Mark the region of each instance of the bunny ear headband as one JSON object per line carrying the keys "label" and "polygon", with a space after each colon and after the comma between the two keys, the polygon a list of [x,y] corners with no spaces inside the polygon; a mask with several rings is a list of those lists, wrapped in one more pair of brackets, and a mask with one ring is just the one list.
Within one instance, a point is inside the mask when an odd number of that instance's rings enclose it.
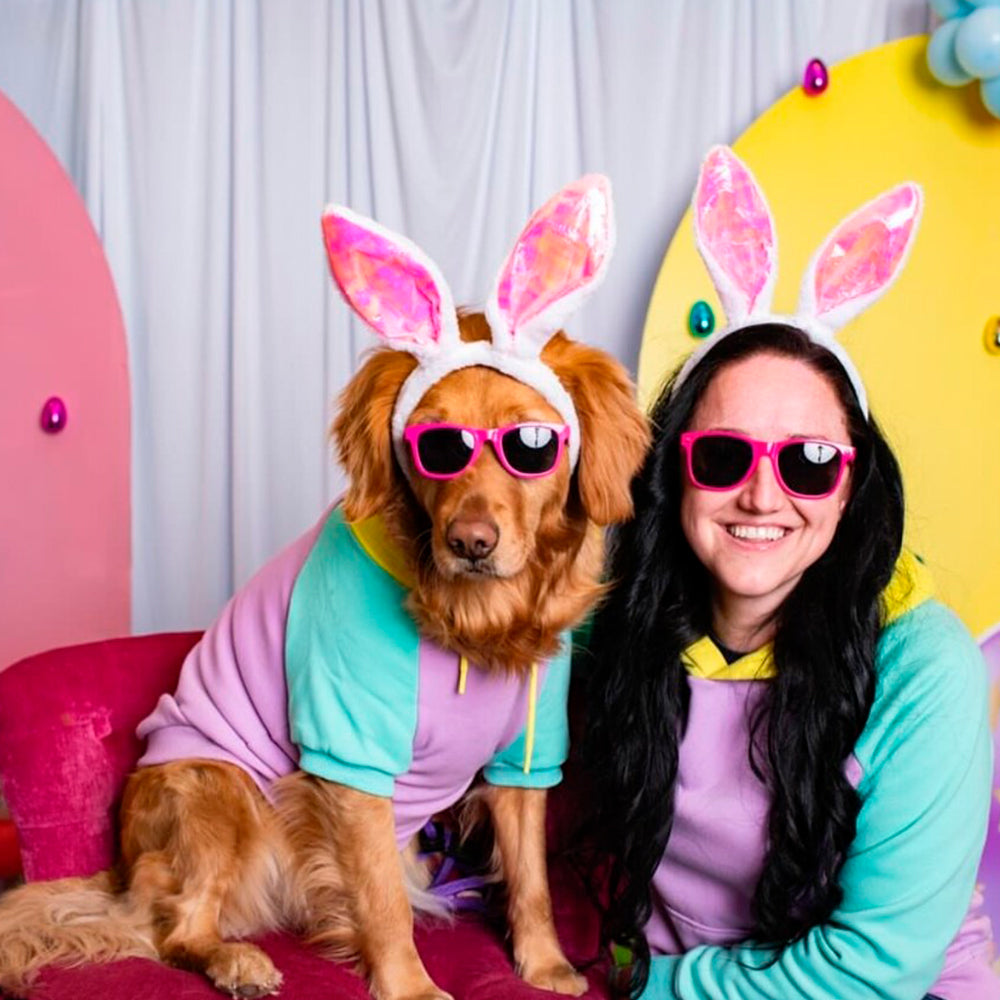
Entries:
{"label": "bunny ear headband", "polygon": [[562,189],[531,217],[500,271],[486,309],[493,340],[467,343],[460,339],[457,315],[451,291],[435,264],[412,242],[341,206],[328,206],[321,221],[332,275],[348,303],[389,347],[411,353],[419,363],[401,387],[394,406],[391,428],[396,453],[404,469],[402,438],[408,419],[427,389],[451,372],[474,365],[488,366],[531,386],[558,411],[570,429],[569,454],[571,469],[576,465],[580,444],[579,422],[572,400],[553,370],[539,356],[548,340],[603,280],[613,250],[615,234],[609,181],[603,175],[588,175]]}
{"label": "bunny ear headband", "polygon": [[773,219],[761,189],[745,164],[728,147],[718,146],[710,150],[702,166],[692,204],[696,242],[722,303],[729,324],[705,340],[684,364],[674,384],[675,390],[710,349],[730,333],[762,323],[779,322],[794,326],[835,355],[848,375],[864,415],[868,415],[867,397],[861,377],[843,346],[835,338],[835,332],[883,295],[900,273],[913,243],[922,210],[922,189],[915,183],[903,183],[868,202],[836,226],[813,257],[803,277],[797,313],[791,317],[770,313],[776,275],[777,245]]}

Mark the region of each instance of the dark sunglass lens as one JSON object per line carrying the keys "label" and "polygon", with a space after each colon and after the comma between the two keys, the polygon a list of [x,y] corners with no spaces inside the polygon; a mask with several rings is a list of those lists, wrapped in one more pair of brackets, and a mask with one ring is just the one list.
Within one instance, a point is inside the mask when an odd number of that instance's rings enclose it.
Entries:
{"label": "dark sunglass lens", "polygon": [[781,477],[788,489],[805,496],[821,496],[829,493],[833,488],[840,470],[842,459],[841,453],[830,444],[818,441],[790,443],[779,450],[778,464]]}
{"label": "dark sunglass lens", "polygon": [[474,451],[475,439],[468,431],[455,428],[437,428],[421,432],[417,439],[417,449],[421,464],[427,472],[439,475],[446,475],[460,472],[467,466]]}
{"label": "dark sunglass lens", "polygon": [[543,426],[525,424],[507,431],[500,439],[504,457],[509,466],[519,472],[530,474],[539,474],[550,471],[554,465],[558,454],[559,446],[557,432],[551,428]]}
{"label": "dark sunglass lens", "polygon": [[753,457],[753,451],[750,444],[738,438],[720,434],[702,437],[695,440],[691,453],[691,467],[695,484],[711,488],[723,488],[734,486],[748,473]]}

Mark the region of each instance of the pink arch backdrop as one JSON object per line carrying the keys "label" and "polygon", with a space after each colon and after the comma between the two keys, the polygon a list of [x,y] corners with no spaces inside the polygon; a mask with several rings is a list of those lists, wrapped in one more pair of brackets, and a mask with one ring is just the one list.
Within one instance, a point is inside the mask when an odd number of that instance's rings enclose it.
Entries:
{"label": "pink arch backdrop", "polygon": [[[0,95],[0,668],[28,654],[58,645],[128,633],[130,626],[130,416],[127,353],[122,317],[102,248],[70,179],[35,130],[7,99]],[[45,433],[40,418],[47,399],[58,396],[65,404],[67,419],[59,433]]]}

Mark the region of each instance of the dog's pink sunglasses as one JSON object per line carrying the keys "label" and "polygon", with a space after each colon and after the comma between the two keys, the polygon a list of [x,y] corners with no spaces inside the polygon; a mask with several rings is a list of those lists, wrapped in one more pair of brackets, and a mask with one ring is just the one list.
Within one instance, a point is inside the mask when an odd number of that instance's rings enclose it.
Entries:
{"label": "dog's pink sunglasses", "polygon": [[737,488],[749,480],[765,455],[770,459],[777,481],[786,494],[799,499],[823,499],[835,492],[847,466],[855,459],[856,451],[854,447],[818,439],[794,438],[773,442],[766,442],[731,432],[713,431],[683,432],[679,442],[685,455],[689,479],[697,488],[713,491],[724,491]]}
{"label": "dog's pink sunglasses", "polygon": [[486,441],[491,444],[499,462],[508,473],[518,478],[529,479],[544,477],[555,471],[570,435],[570,426],[538,422],[522,422],[495,428],[480,428],[448,423],[425,423],[412,425],[404,431],[403,438],[410,448],[415,467],[421,475],[431,479],[446,480],[459,476],[476,461]]}

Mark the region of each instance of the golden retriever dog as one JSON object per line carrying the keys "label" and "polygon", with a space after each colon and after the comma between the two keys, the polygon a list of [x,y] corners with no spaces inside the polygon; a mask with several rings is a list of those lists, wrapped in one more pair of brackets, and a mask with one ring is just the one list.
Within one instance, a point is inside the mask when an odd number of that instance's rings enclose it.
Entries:
{"label": "golden retriever dog", "polygon": [[[603,527],[631,514],[630,484],[648,446],[648,432],[625,369],[603,352],[543,329],[536,356],[522,346],[520,361],[442,362],[417,388],[401,419],[399,403],[427,356],[392,343],[375,350],[343,391],[332,431],[350,484],[339,508],[347,526],[378,520],[408,578],[404,607],[420,636],[496,683],[525,685],[538,664],[559,654],[567,633],[586,615],[602,592]],[[295,766],[266,787],[248,770],[222,755],[145,761],[128,779],[121,810],[121,862],[114,872],[16,888],[0,900],[0,987],[22,991],[40,966],[142,956],[201,972],[219,989],[239,998],[277,993],[282,977],[265,952],[245,939],[276,928],[293,929],[331,958],[355,961],[378,1000],[448,1000],[428,976],[413,942],[414,908],[427,907],[426,878],[411,842],[399,843],[393,798]],[[583,993],[587,983],[567,962],[556,936],[546,874],[545,787],[487,781],[476,786],[494,827],[496,875],[504,881],[514,965],[527,983],[571,996]],[[441,424],[451,428],[530,428],[522,439],[490,439],[457,474],[421,474],[397,432]],[[499,320],[479,313],[455,314],[440,278],[432,274],[445,324],[454,322],[457,338],[450,351],[484,350],[497,339]],[[426,265],[418,250],[351,215],[366,241],[375,232],[383,262]],[[552,469],[537,470],[551,459],[516,452],[570,421],[579,441],[560,450]],[[587,221],[605,202],[593,202],[594,179],[557,195]],[[355,309],[369,302],[338,269],[343,259],[327,233],[334,276]],[[530,223],[516,250],[546,228],[551,202]],[[571,293],[593,279],[594,226],[589,251]],[[463,793],[484,763],[471,759]]]}

